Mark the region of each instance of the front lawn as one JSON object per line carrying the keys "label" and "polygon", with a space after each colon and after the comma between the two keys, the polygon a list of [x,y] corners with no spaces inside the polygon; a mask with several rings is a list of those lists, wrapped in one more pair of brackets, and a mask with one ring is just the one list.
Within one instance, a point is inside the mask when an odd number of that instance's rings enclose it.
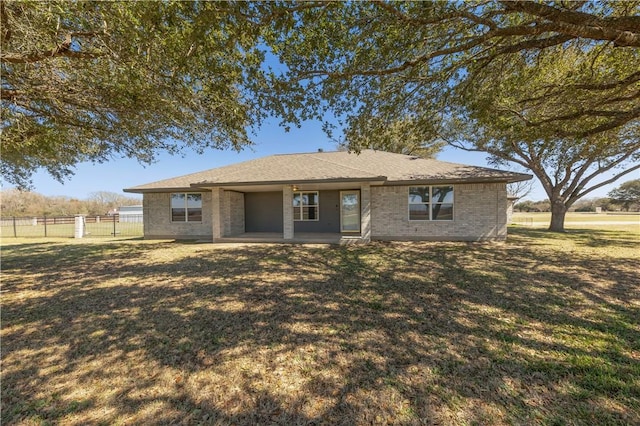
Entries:
{"label": "front lawn", "polygon": [[138,424],[142,423],[265,424],[640,424],[640,233],[631,231],[580,230],[561,235],[516,226],[505,244],[427,243],[375,243],[366,246],[274,245],[221,245],[146,241],[4,240],[2,250],[2,424]]}

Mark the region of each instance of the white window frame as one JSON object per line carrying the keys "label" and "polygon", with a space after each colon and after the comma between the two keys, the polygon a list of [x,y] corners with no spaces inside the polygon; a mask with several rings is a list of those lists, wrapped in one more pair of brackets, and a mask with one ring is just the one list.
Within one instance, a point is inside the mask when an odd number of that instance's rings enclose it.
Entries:
{"label": "white window frame", "polygon": [[[170,195],[170,208],[169,210],[171,223],[202,223],[203,211],[203,194],[200,192],[171,192]],[[184,207],[185,221],[175,221],[174,219],[172,202],[173,196],[173,195],[177,194],[184,195]],[[200,195],[200,204],[201,202],[200,208],[201,212],[200,216],[200,220],[189,220],[189,216],[188,211],[189,213],[188,200],[188,195],[192,195],[195,194]]]}
{"label": "white window frame", "polygon": [[[319,221],[319,191],[295,191],[293,194],[292,203],[296,195],[300,195],[300,205],[298,206],[293,205],[294,214],[293,212],[294,221],[301,222],[306,222]],[[316,215],[315,219],[305,219],[303,213],[305,207],[316,207]],[[316,204],[310,205],[312,204],[304,205],[302,201],[304,194],[315,194]],[[296,218],[296,210],[299,209],[299,219]]]}
{"label": "white window frame", "polygon": [[[407,217],[410,222],[452,222],[455,218],[455,185],[415,185],[407,188]],[[451,204],[452,208],[452,215],[451,219],[433,219],[433,215],[432,206],[439,203],[440,205]],[[433,202],[433,188],[438,188],[440,187],[452,187],[452,195],[453,199],[449,202]],[[410,202],[411,188],[429,188],[429,202]],[[411,205],[425,205],[429,214],[429,219],[411,219]]]}

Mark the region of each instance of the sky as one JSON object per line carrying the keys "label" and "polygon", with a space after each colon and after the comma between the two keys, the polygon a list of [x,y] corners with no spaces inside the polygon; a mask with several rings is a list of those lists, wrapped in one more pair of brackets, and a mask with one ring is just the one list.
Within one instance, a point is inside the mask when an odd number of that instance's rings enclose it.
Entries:
{"label": "sky", "polygon": [[[78,165],[73,176],[62,183],[56,181],[43,170],[33,176],[34,191],[49,196],[62,195],[80,199],[88,198],[92,192],[107,191],[141,199],[141,195],[122,192],[125,188],[244,161],[275,154],[314,152],[320,149],[327,151],[336,151],[336,143],[328,139],[319,122],[304,122],[301,128],[292,128],[288,133],[274,121],[266,122],[253,138],[256,143],[240,152],[229,150],[208,150],[202,155],[189,150],[184,156],[174,156],[164,153],[159,154],[156,162],[150,165],[144,165],[131,158],[115,158],[103,164],[82,163]],[[449,146],[435,157],[439,160],[493,168],[487,161],[487,154],[467,152]],[[636,173],[624,177],[615,183],[593,192],[587,197],[603,197],[612,189],[627,180],[640,178],[640,174]],[[525,199],[537,201],[547,199],[546,194],[535,177],[534,189]],[[3,189],[10,187],[3,183]]]}

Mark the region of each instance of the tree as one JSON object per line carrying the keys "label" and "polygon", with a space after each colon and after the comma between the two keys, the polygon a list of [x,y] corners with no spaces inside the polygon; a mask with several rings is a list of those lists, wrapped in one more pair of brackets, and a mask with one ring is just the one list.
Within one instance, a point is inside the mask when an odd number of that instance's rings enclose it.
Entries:
{"label": "tree", "polygon": [[619,207],[609,198],[603,197],[597,197],[595,198],[585,198],[578,201],[573,205],[573,210],[577,212],[596,212],[598,207],[605,211],[609,211],[614,210]]}
{"label": "tree", "polygon": [[141,204],[141,199],[130,197],[116,193],[107,191],[97,191],[89,194],[89,196],[85,202],[88,210],[88,214],[93,215],[105,215],[108,211],[121,206],[136,205]]}
{"label": "tree", "polygon": [[140,204],[139,199],[105,191],[93,192],[88,198],[84,200],[66,196],[45,196],[34,192],[9,189],[0,192],[1,200],[0,207],[2,216],[16,216],[23,217],[48,215],[61,216],[78,214],[103,215],[109,210],[115,207]]}
{"label": "tree", "polygon": [[507,184],[507,195],[514,198],[516,200],[522,199],[531,193],[533,189],[533,180],[528,180],[526,181],[520,181]]}
{"label": "tree", "polygon": [[[548,128],[529,125],[532,120],[540,121],[550,107],[544,104],[532,105],[516,102],[544,89],[558,74],[565,75],[589,63],[597,68],[607,68],[593,51],[567,48],[559,51],[553,50],[537,55],[537,63],[530,64],[527,57],[515,57],[499,61],[487,66],[487,71],[499,77],[491,78],[479,78],[465,86],[464,107],[460,116],[449,121],[456,139],[452,144],[463,149],[490,153],[495,164],[515,163],[527,168],[538,177],[551,203],[551,221],[549,229],[555,231],[563,231],[565,214],[578,199],[640,168],[640,121],[636,120],[614,129],[608,129],[592,135],[566,136],[567,124],[556,123]],[[605,173],[612,173],[605,180],[600,177]],[[508,73],[500,72],[506,68],[510,69]]]}
{"label": "tree", "polygon": [[635,204],[640,206],[640,179],[635,179],[623,183],[618,187],[609,192],[608,196],[615,202],[621,204],[626,211],[629,211],[631,205]]}
{"label": "tree", "polygon": [[[290,13],[290,21],[275,28],[269,43],[288,70],[283,74],[273,73],[277,111],[287,121],[321,117],[330,110],[340,118],[352,149],[385,144],[383,132],[375,131],[410,118],[397,132],[406,135],[418,129],[423,140],[445,140],[457,147],[489,153],[496,163],[514,162],[532,171],[541,181],[552,203],[551,231],[563,231],[565,212],[578,198],[637,169],[640,128],[640,25],[640,2],[540,2],[524,1],[500,2],[376,2],[327,3]],[[599,180],[605,172],[618,171],[612,179]]]}
{"label": "tree", "polygon": [[[358,134],[347,132],[344,139],[338,143],[338,150],[348,150],[353,145],[355,140],[361,146],[366,146],[367,148],[407,155],[417,156],[423,158],[434,158],[437,153],[447,144],[441,140],[432,141],[424,139],[424,133],[415,128],[411,129],[411,124],[407,123],[408,119],[403,119],[386,125],[382,123],[370,123],[371,127],[367,134]],[[367,142],[369,134],[375,134],[376,136]]]}
{"label": "tree", "polygon": [[2,144],[1,173],[11,183],[27,187],[34,170],[44,168],[59,181],[70,174],[74,165],[82,161],[104,162],[115,156],[131,157],[149,163],[160,149],[175,153],[188,146],[200,152],[207,148],[240,148],[251,143],[246,131],[259,123],[266,112],[255,105],[249,86],[259,87],[263,53],[257,46],[260,24],[251,19],[259,6],[241,2],[108,2],[52,0],[45,2],[2,1],[0,5],[0,17],[2,22],[0,58],[1,68]]}
{"label": "tree", "polygon": [[518,203],[514,205],[514,209],[523,212],[550,212],[550,204],[548,200],[541,200],[537,201],[525,200],[525,201]]}

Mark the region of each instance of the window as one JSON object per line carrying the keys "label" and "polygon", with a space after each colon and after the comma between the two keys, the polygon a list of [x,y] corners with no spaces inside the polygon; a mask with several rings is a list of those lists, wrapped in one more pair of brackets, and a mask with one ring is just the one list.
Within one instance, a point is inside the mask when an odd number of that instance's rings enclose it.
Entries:
{"label": "window", "polygon": [[172,222],[202,222],[202,193],[171,193],[171,218]]}
{"label": "window", "polygon": [[419,221],[434,220],[453,220],[453,215],[454,195],[453,186],[424,186],[420,187],[409,187],[409,220]]}
{"label": "window", "polygon": [[315,192],[295,192],[293,195],[293,216],[296,221],[319,221],[319,195],[317,191]]}

